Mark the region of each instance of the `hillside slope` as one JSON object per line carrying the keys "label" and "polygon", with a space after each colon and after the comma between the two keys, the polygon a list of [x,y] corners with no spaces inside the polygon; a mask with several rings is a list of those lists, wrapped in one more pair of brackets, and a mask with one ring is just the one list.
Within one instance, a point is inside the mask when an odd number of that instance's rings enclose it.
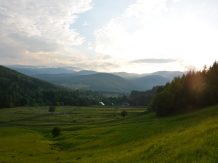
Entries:
{"label": "hillside slope", "polygon": [[175,77],[182,76],[182,75],[187,73],[188,72],[174,71],[159,71],[155,72],[148,75],[157,75],[167,78],[171,80]]}
{"label": "hillside slope", "polygon": [[107,91],[124,92],[129,93],[133,90],[143,91],[151,89],[154,86],[160,85],[164,85],[171,80],[158,75],[151,75],[143,77],[137,77],[130,79],[125,79],[119,76],[114,75],[109,73],[95,73],[97,74],[85,75],[80,75],[76,76],[73,74],[44,74],[36,75],[34,76],[42,80],[45,80],[52,83],[61,85],[76,89],[90,89],[100,91]]}
{"label": "hillside slope", "polygon": [[148,90],[152,88],[153,86],[164,85],[168,82],[171,81],[170,79],[163,77],[159,75],[150,75],[142,77],[141,77],[129,80],[133,83],[133,84],[137,86],[142,90]]}
{"label": "hillside slope", "polygon": [[25,67],[19,66],[21,67],[13,66],[6,66],[9,68],[16,71],[29,76],[33,76],[39,74],[63,74],[61,73],[66,74],[70,74],[75,73],[75,71],[66,69],[64,68],[45,68],[33,67],[35,66],[31,67],[27,67],[23,66]]}
{"label": "hillside slope", "polygon": [[74,89],[85,90],[108,91],[118,92],[125,93],[129,93],[133,90],[144,91],[151,89],[154,86],[160,85],[164,85],[175,77],[177,76],[181,76],[184,72],[174,71],[160,71],[149,74],[141,74],[121,72],[109,73],[100,73],[95,71],[89,70],[82,70],[77,72],[73,70],[74,69],[69,70],[65,68],[45,68],[21,66],[15,67],[17,66],[10,66],[14,69],[27,75],[43,80],[50,82],[54,84],[58,84],[64,86]]}
{"label": "hillside slope", "polygon": [[[33,108],[31,109],[22,107],[13,109],[0,109],[0,115],[2,115],[0,121],[1,126],[0,139],[1,140],[0,149],[1,153],[0,162],[29,162],[34,163],[43,162],[50,163],[57,162],[104,163],[174,163],[216,163],[218,159],[218,155],[217,151],[218,143],[217,137],[218,133],[218,113],[217,115],[218,106],[214,106],[185,114],[161,118],[157,118],[154,113],[148,114],[144,114],[144,109],[130,108],[125,108],[129,114],[127,118],[120,117],[116,118],[112,116],[114,113],[114,107],[110,108],[80,107],[58,107],[54,117],[45,110],[40,108]],[[52,128],[58,124],[61,125],[62,131],[58,137],[53,137],[51,133]],[[119,115],[124,108],[119,108],[116,115]],[[13,121],[10,121],[13,114]]]}
{"label": "hillside slope", "polygon": [[2,90],[6,90],[10,88],[14,90],[12,91],[16,91],[18,88],[20,91],[24,90],[28,91],[29,90],[33,91],[44,90],[67,90],[66,88],[59,86],[55,85],[51,83],[34,78],[30,77],[15,71],[10,69],[3,66],[0,66],[0,89]]}
{"label": "hillside slope", "polygon": [[53,105],[57,101],[57,97],[54,92],[57,91],[63,91],[68,92],[69,89],[49,83],[45,81],[41,81],[41,80],[30,77],[27,76],[2,66],[0,66],[0,108],[18,106],[23,106],[29,104],[33,107],[36,102],[37,99],[40,104],[42,104],[47,100],[53,101]]}
{"label": "hillside slope", "polygon": [[85,75],[75,76],[71,76],[56,78],[46,78],[47,81],[57,84],[67,86],[71,88],[75,88],[81,86],[81,87],[84,86],[85,88],[100,91],[106,91],[125,92],[129,92],[137,87],[127,80],[122,78],[118,76],[107,73],[99,73],[97,74]]}

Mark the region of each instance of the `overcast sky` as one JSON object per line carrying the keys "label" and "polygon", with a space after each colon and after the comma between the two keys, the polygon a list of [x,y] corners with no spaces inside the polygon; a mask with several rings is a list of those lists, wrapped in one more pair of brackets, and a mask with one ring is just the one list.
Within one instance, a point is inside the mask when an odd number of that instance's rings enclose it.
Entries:
{"label": "overcast sky", "polygon": [[139,73],[145,73],[166,70],[171,71],[178,70],[182,71],[195,68],[202,69],[205,64],[209,66],[218,58],[218,0],[0,0],[0,65],[24,65],[54,67],[76,67],[80,69],[93,70],[105,72],[117,72],[121,71]]}

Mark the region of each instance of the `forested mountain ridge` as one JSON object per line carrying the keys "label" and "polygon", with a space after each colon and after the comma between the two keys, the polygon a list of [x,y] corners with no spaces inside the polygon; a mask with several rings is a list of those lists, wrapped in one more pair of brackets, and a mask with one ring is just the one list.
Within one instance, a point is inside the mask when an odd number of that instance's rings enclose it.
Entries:
{"label": "forested mountain ridge", "polygon": [[5,66],[11,69],[26,75],[31,76],[38,74],[61,74],[59,73],[70,74],[75,73],[75,71],[66,69],[64,68],[42,68],[31,66],[32,67],[24,66]]}
{"label": "forested mountain ridge", "polygon": [[218,104],[218,62],[214,62],[213,65],[208,68],[207,69],[206,65],[202,71],[196,71],[198,72],[191,71],[185,75],[181,77],[175,77],[173,81],[170,83],[168,83],[164,86],[159,88],[153,100],[149,105],[149,109],[156,112],[158,116],[162,116],[171,114],[177,111],[182,110],[191,106],[199,108],[205,107],[206,106]]}
{"label": "forested mountain ridge", "polygon": [[159,85],[163,85],[171,81],[170,79],[163,77],[159,75],[150,75],[142,77],[136,77],[132,79],[126,79],[116,75],[108,73],[98,73],[94,74],[86,75],[81,75],[75,76],[71,74],[61,74],[57,75],[49,74],[48,75],[44,74],[34,76],[42,80],[45,80],[52,83],[62,85],[74,89],[78,88],[79,89],[91,90],[100,91],[111,91],[118,92],[129,93],[133,90],[144,91],[151,89],[155,86]]}
{"label": "forested mountain ridge", "polygon": [[75,76],[71,76],[53,77],[49,78],[41,76],[39,77],[43,80],[53,83],[66,86],[70,88],[76,88],[82,86],[87,89],[98,91],[106,91],[125,92],[131,92],[132,90],[137,88],[137,86],[136,86],[127,80],[115,75],[107,73],[96,73],[98,74],[83,75]]}
{"label": "forested mountain ridge", "polygon": [[70,89],[61,86],[55,85],[51,83],[27,76],[15,71],[5,67],[1,66],[0,67],[0,107],[7,107],[25,105],[27,102],[34,103],[35,100],[43,97],[43,91],[45,95],[47,93],[49,93],[44,91],[51,91],[49,92],[56,91],[67,91]]}
{"label": "forested mountain ridge", "polygon": [[84,91],[72,90],[68,88],[60,86],[55,85],[48,82],[33,78],[27,76],[5,67],[0,66],[0,108],[7,108],[19,106],[32,106],[37,105],[44,106],[57,105],[55,106],[62,105],[87,106],[92,105],[98,105],[99,101],[103,101],[107,105],[111,105],[111,103],[118,104],[122,104],[123,101],[126,101],[126,96],[125,98],[119,97],[105,97],[100,93],[95,91],[87,90],[89,91]]}
{"label": "forested mountain ridge", "polygon": [[50,68],[48,73],[48,69],[36,67],[30,67],[30,68],[23,66],[19,67],[11,66],[13,69],[36,78],[64,86],[74,89],[82,90],[105,91],[110,91],[124,93],[129,93],[133,90],[144,91],[151,89],[155,86],[159,85],[163,85],[171,81],[174,77],[181,76],[185,72],[175,71],[162,71],[156,72],[149,74],[141,74],[121,72],[111,73],[105,73],[88,70],[82,70],[77,72],[70,70],[62,68]]}
{"label": "forested mountain ridge", "polygon": [[149,75],[147,76],[135,78],[130,80],[131,83],[137,86],[138,86],[138,90],[148,90],[155,86],[162,85],[166,84],[166,83],[171,81],[170,79],[163,77],[159,75]]}
{"label": "forested mountain ridge", "polygon": [[[60,86],[55,85],[38,79],[27,76],[10,69],[0,66],[0,107],[10,107],[27,105],[31,106],[38,105],[71,105],[81,106],[98,105],[99,101],[103,101],[107,105],[116,104],[121,106],[123,102],[127,102],[134,107],[135,105],[142,106],[146,106],[154,96],[159,87],[155,87],[149,86],[153,89],[147,91],[140,88],[142,86],[147,87],[149,82],[146,82],[146,78],[154,78],[158,82],[159,76],[155,75],[140,78],[142,85],[136,83],[135,85],[128,80],[112,74],[106,73],[99,73],[88,75],[73,76],[69,76],[66,74],[59,74],[57,79],[55,74],[41,75],[45,77],[48,75],[51,82],[53,79],[55,84],[71,83],[69,84],[77,83],[77,85],[83,85],[87,84],[91,90],[81,91],[75,90],[71,90],[67,88]],[[116,96],[105,96],[101,94],[102,90],[111,92]],[[123,94],[118,95],[118,92],[124,92],[127,91],[132,92],[130,96]],[[151,83],[156,86],[159,83],[152,82]],[[167,79],[162,77],[161,77],[161,79]],[[165,84],[168,81],[164,81]],[[99,90],[100,92],[94,91]]]}
{"label": "forested mountain ridge", "polygon": [[183,74],[187,74],[186,70],[185,72],[177,71],[156,71],[158,72],[154,72],[148,75],[158,75],[168,79],[170,79],[170,81],[174,79],[174,77],[182,76]]}
{"label": "forested mountain ridge", "polygon": [[43,90],[66,90],[68,89],[45,81],[44,81],[31,77],[27,76],[23,74],[10,69],[2,66],[0,64],[0,89],[2,90],[6,90],[11,89],[16,90],[20,88],[21,89],[27,89],[25,90],[31,89],[32,91]]}

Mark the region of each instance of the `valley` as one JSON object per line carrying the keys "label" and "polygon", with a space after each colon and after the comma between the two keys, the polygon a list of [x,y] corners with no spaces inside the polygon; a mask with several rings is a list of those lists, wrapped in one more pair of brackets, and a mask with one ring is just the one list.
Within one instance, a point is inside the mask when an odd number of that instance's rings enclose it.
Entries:
{"label": "valley", "polygon": [[133,90],[144,91],[151,89],[155,86],[160,85],[164,85],[168,82],[172,81],[174,77],[181,76],[187,72],[174,71],[170,72],[171,71],[164,71],[156,72],[149,74],[138,74],[121,72],[113,73],[109,73],[99,72],[88,70],[82,70],[77,72],[72,70],[61,68],[43,68],[31,67],[7,66],[10,68],[26,75],[53,83],[54,84],[65,86],[74,90],[76,89],[83,90],[103,91],[114,92],[125,93],[129,93]]}

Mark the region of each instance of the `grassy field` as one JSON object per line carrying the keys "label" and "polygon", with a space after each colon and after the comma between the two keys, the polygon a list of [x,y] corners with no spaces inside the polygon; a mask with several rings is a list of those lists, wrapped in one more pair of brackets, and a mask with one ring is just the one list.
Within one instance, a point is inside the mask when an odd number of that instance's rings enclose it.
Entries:
{"label": "grassy field", "polygon": [[[218,106],[215,106],[186,114],[163,118],[157,118],[155,114],[145,114],[145,109],[141,108],[119,108],[116,112],[115,108],[97,107],[57,107],[56,111],[53,115],[48,112],[48,107],[36,107],[32,108],[28,107],[5,109],[0,109],[0,163],[17,162],[29,162],[33,163],[36,162],[83,163],[112,163],[118,162],[127,163],[162,162],[172,163],[179,162],[214,163],[218,162]],[[52,136],[51,131],[54,126],[60,126],[62,129],[61,135],[57,137]],[[125,109],[128,111],[129,115],[126,119],[120,116],[120,112]]]}

